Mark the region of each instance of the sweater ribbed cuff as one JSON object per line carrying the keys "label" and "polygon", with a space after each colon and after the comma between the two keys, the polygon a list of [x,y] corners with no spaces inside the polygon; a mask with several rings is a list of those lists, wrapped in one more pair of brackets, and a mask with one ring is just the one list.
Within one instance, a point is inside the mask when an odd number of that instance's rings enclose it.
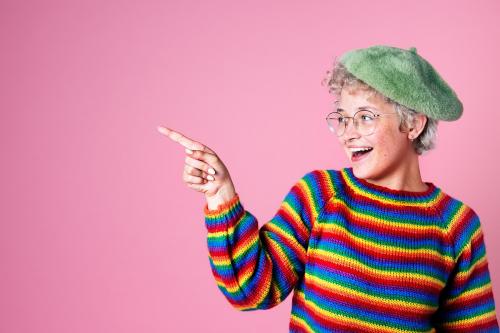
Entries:
{"label": "sweater ribbed cuff", "polygon": [[234,225],[244,214],[244,209],[240,201],[239,195],[235,194],[233,198],[226,202],[222,204],[218,205],[216,209],[212,210],[208,209],[208,203],[205,203],[203,210],[205,215],[205,222],[208,232],[215,232],[225,230],[227,230],[228,226]]}

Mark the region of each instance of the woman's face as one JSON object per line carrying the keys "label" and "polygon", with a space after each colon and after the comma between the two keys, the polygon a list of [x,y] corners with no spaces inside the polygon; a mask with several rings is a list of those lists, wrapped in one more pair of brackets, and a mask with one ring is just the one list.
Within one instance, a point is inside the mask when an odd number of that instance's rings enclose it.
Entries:
{"label": "woman's face", "polygon": [[[390,113],[394,115],[385,115],[375,118],[376,126],[375,130],[372,134],[363,136],[356,130],[351,118],[343,135],[338,138],[352,164],[353,172],[357,178],[369,179],[376,182],[394,175],[401,174],[408,165],[410,154],[415,154],[407,133],[399,130],[400,119],[393,107],[380,96],[361,89],[347,87],[342,89],[340,98],[338,102],[337,109],[345,116],[352,117],[358,110],[367,108],[376,114],[383,113]],[[374,149],[356,159],[353,155],[352,147],[370,147]]]}

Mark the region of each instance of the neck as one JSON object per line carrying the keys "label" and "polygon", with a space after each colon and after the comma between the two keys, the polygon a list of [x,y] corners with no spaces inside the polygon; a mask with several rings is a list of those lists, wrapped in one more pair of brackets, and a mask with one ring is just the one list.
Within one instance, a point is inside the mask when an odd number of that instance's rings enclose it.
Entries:
{"label": "neck", "polygon": [[385,176],[375,179],[365,179],[370,183],[396,190],[400,190],[418,192],[426,191],[428,187],[422,180],[419,165],[419,155],[412,150],[407,157],[403,158],[404,163],[398,164],[397,168],[388,172]]}

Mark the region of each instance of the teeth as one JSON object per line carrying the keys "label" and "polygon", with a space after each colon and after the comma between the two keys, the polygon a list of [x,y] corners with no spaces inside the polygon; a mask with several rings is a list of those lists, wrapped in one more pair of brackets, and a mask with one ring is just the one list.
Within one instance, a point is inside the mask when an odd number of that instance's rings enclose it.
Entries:
{"label": "teeth", "polygon": [[373,149],[371,148],[349,148],[351,152],[352,152],[355,153],[353,152],[366,151]]}

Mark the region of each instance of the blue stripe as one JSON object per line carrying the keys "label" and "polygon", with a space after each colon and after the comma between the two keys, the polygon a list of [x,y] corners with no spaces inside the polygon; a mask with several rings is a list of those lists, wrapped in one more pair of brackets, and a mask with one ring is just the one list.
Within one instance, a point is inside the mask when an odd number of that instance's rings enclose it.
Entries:
{"label": "blue stripe", "polygon": [[366,281],[359,276],[337,271],[332,272],[323,268],[312,267],[310,274],[323,280],[332,283],[338,284],[344,287],[373,296],[389,300],[394,299],[408,301],[414,303],[435,306],[437,301],[435,295],[429,294],[425,294],[421,292],[413,291],[407,288],[390,287],[375,283],[375,282]]}

